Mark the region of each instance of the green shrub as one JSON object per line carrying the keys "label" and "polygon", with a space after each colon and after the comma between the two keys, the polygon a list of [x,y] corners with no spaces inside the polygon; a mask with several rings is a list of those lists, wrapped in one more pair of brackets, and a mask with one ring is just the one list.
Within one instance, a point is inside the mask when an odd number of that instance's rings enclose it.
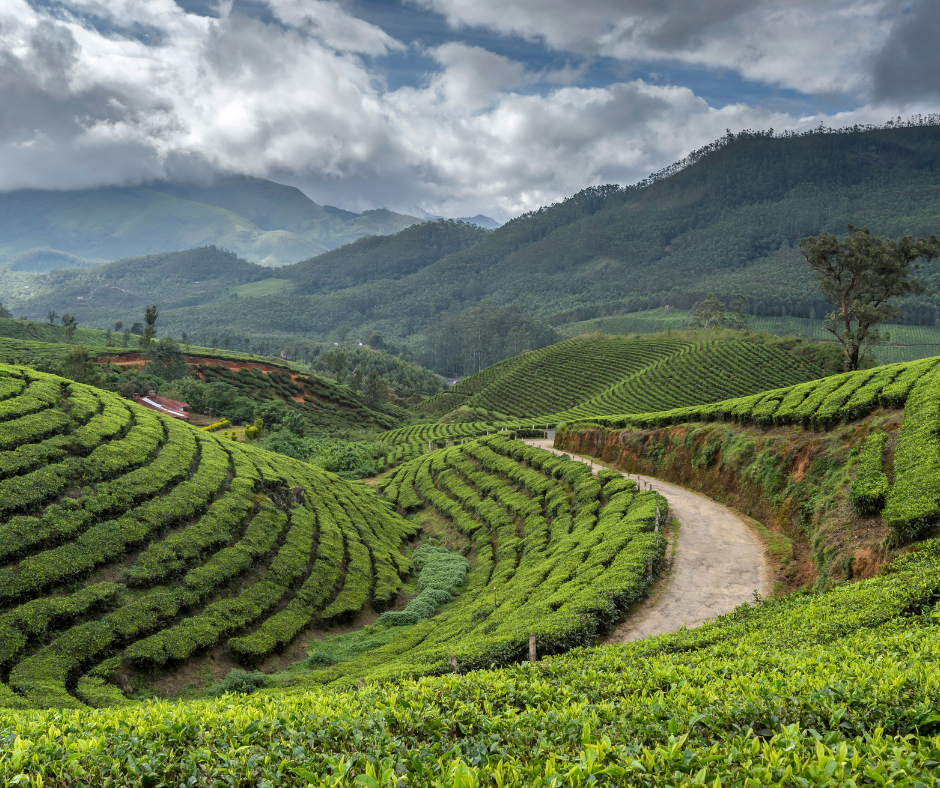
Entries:
{"label": "green shrub", "polygon": [[259,672],[248,672],[239,668],[230,670],[223,680],[213,687],[209,694],[215,697],[223,695],[227,693],[247,695],[267,685],[267,676]]}

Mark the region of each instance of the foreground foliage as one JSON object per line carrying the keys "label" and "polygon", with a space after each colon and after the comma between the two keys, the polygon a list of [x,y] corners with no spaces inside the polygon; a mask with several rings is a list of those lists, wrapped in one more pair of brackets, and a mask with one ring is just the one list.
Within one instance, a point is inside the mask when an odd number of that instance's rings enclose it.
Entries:
{"label": "foreground foliage", "polygon": [[530,665],[427,678],[395,684],[372,683],[356,690],[313,689],[302,693],[265,692],[186,704],[157,702],[120,710],[0,714],[1,768],[6,784],[61,786],[183,785],[280,786],[335,785],[532,786],[623,784],[647,786],[905,786],[936,785],[939,756],[940,630],[936,611],[940,549],[932,541],[915,554],[898,559],[882,576],[818,595],[798,594],[734,611],[699,628],[619,646],[579,650]]}

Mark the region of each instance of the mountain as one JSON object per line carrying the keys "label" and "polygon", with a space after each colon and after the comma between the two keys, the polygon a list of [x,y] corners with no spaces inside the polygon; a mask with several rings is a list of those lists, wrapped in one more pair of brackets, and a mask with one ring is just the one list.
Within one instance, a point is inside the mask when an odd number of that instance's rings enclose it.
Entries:
{"label": "mountain", "polygon": [[157,182],[135,187],[69,191],[22,190],[0,194],[0,264],[18,270],[47,271],[57,268],[211,245],[221,246],[250,261],[273,267],[310,257],[368,235],[391,234],[421,220],[382,209],[357,214],[330,206],[320,206],[294,187],[245,176],[222,177],[209,184]]}
{"label": "mountain", "polygon": [[[172,332],[217,331],[289,334],[324,340],[338,333],[362,336],[373,330],[419,344],[451,318],[484,303],[513,308],[555,325],[668,305],[688,309],[712,291],[728,302],[740,292],[748,296],[754,315],[822,317],[828,309],[796,247],[800,238],[826,231],[844,235],[846,224],[867,225],[879,236],[924,235],[940,230],[940,126],[916,126],[826,131],[780,137],[761,132],[730,134],[634,187],[598,186],[587,189],[562,202],[525,214],[490,232],[453,222],[418,225],[391,236],[368,238],[282,269],[262,286],[267,271],[241,268],[215,281],[211,294],[202,275],[179,288],[161,306],[161,325]],[[97,285],[92,269],[34,283],[29,297],[0,292],[0,299],[17,312],[41,318],[50,307],[61,311],[66,280],[91,292]],[[932,324],[940,314],[940,275],[929,266],[919,273],[929,291],[902,303],[909,323]],[[115,301],[106,312],[88,311],[86,320],[96,325],[127,318]],[[224,289],[257,282],[247,297],[234,309]],[[157,279],[147,298],[174,287]]]}
{"label": "mountain", "polygon": [[[213,246],[129,258],[96,266],[54,270],[32,279],[31,296],[5,292],[11,284],[0,285],[0,301],[43,318],[48,310],[78,312],[83,324],[110,325],[114,319],[139,320],[133,314],[149,303],[157,303],[165,314],[218,301],[225,328],[237,326],[240,316],[252,313],[255,300],[276,294],[276,298],[289,298],[296,293],[303,309],[310,311],[309,295],[345,289],[369,280],[399,279],[437,262],[440,258],[476,244],[487,236],[487,231],[468,224],[444,220],[413,225],[391,236],[368,236],[329,252],[273,271],[269,267],[249,262],[226,250]],[[389,219],[377,210],[378,222]]]}
{"label": "mountain", "polygon": [[500,227],[501,223],[487,216],[478,213],[476,216],[470,217],[462,217],[454,220],[476,225],[485,229],[494,230]]}

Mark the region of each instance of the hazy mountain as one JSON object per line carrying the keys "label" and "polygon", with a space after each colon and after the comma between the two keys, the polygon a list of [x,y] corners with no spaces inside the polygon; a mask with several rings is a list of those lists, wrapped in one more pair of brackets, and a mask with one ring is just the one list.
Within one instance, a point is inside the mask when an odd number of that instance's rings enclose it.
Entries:
{"label": "hazy mountain", "polygon": [[421,220],[382,209],[357,214],[330,206],[319,206],[296,188],[257,178],[235,176],[217,179],[213,184],[154,183],[136,187],[67,191],[22,190],[0,194],[0,264],[18,270],[38,271],[210,245],[222,247],[249,261],[272,267],[305,259],[369,235],[392,234]]}
{"label": "hazy mountain", "polygon": [[494,230],[500,227],[501,223],[487,216],[478,213],[476,216],[470,217],[462,217],[456,220],[476,225],[485,229]]}

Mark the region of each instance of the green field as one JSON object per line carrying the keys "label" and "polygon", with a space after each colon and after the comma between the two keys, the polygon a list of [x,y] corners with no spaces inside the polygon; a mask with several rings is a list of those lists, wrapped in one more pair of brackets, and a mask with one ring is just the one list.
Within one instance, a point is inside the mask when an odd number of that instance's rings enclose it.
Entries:
{"label": "green field", "polygon": [[[568,338],[599,331],[609,334],[642,334],[666,331],[683,331],[688,325],[690,313],[684,310],[660,308],[641,312],[564,324],[557,329],[562,336]],[[908,325],[901,323],[885,326],[890,339],[889,343],[872,348],[873,355],[883,364],[910,361],[933,356],[940,353],[940,326]],[[792,336],[820,342],[835,343],[835,339],[825,328],[822,319],[813,320],[793,317],[759,317],[751,316],[750,325],[752,330],[784,337]]]}

